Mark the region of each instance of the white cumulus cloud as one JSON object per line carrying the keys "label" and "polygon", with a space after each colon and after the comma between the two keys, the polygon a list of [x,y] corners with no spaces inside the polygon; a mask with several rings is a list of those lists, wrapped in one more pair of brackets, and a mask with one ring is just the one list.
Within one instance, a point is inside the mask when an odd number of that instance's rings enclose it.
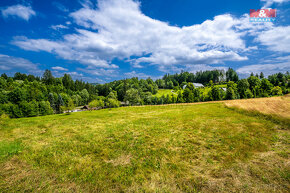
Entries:
{"label": "white cumulus cloud", "polygon": [[13,70],[15,71],[22,70],[26,70],[30,72],[34,72],[34,73],[39,71],[38,66],[37,64],[33,63],[32,62],[28,60],[23,58],[15,57],[7,55],[0,54],[0,70],[7,71]]}
{"label": "white cumulus cloud", "polygon": [[146,79],[150,77],[152,78],[152,76],[148,75],[147,75],[144,73],[139,73],[135,71],[131,71],[133,72],[128,72],[123,74],[128,78],[130,78],[137,77],[142,79]]}
{"label": "white cumulus cloud", "polygon": [[100,68],[118,68],[118,66],[112,64],[112,60],[116,58],[132,62],[132,67],[142,67],[142,65],[156,65],[161,70],[167,70],[166,66],[185,65],[215,64],[227,61],[241,61],[249,59],[245,56],[241,55],[241,51],[247,49],[243,39],[244,33],[234,27],[240,24],[240,20],[228,14],[217,16],[211,20],[207,20],[200,24],[182,27],[172,26],[165,22],[153,19],[143,14],[141,11],[139,2],[130,0],[99,0],[96,9],[91,5],[86,3],[83,8],[70,14],[76,24],[87,29],[76,29],[76,33],[64,35],[62,40],[36,39],[29,39],[25,37],[16,37],[12,43],[26,50],[50,52],[68,60],[73,60],[85,65]]}
{"label": "white cumulus cloud", "polygon": [[66,29],[68,29],[68,26],[65,26],[61,24],[57,25],[52,25],[51,28],[55,30]]}
{"label": "white cumulus cloud", "polygon": [[52,67],[53,70],[60,71],[68,71],[68,69],[58,66],[54,66],[56,67]]}
{"label": "white cumulus cloud", "polygon": [[29,6],[26,6],[18,4],[19,5],[15,5],[4,8],[1,10],[3,18],[12,17],[18,17],[27,21],[31,18],[31,17],[36,15],[35,11]]}
{"label": "white cumulus cloud", "polygon": [[280,26],[269,30],[261,32],[258,36],[257,35],[256,41],[260,42],[261,44],[267,46],[268,49],[274,51],[289,53],[290,53],[290,26]]}

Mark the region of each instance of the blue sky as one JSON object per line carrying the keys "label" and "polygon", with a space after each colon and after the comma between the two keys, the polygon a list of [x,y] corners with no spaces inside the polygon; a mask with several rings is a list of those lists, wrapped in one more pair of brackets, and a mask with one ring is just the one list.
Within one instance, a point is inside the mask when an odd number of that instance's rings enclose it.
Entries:
{"label": "blue sky", "polygon": [[[167,73],[175,73],[183,70],[193,72],[203,70],[234,68],[243,77],[248,76],[251,72],[258,73],[262,71],[267,75],[279,72],[290,71],[290,16],[290,0],[242,0],[238,1],[226,0],[204,0],[200,1],[186,0],[53,0],[1,0],[0,5],[0,73],[6,73],[12,75],[16,72],[28,73],[40,76],[46,68],[51,70],[55,76],[61,76],[65,73],[71,74],[74,79],[81,79],[85,81],[102,83],[125,78],[135,77],[144,78],[151,77],[156,79]],[[275,22],[255,23],[249,22],[249,9],[270,8],[277,9],[277,17]]]}

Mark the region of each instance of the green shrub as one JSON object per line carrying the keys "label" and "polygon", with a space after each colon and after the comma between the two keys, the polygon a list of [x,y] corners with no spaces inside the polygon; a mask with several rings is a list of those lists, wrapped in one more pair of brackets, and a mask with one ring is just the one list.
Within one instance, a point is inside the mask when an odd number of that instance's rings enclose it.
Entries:
{"label": "green shrub", "polygon": [[50,103],[47,101],[42,101],[40,102],[39,103],[39,114],[43,116],[44,115],[49,115],[53,114],[53,109],[51,107]]}
{"label": "green shrub", "polygon": [[89,103],[89,107],[92,108],[101,108],[105,106],[104,103],[104,101],[100,99],[96,100],[95,100]]}
{"label": "green shrub", "polygon": [[120,101],[119,101],[115,99],[110,98],[110,99],[107,100],[106,105],[107,107],[111,108],[115,108],[120,107]]}
{"label": "green shrub", "polygon": [[283,94],[282,89],[278,86],[276,86],[272,88],[271,93],[273,95],[278,95],[279,96]]}

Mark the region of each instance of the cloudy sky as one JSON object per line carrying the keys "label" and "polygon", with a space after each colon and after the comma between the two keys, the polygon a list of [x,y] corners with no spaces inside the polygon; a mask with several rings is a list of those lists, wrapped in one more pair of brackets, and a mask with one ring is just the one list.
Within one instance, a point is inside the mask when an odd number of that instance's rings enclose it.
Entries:
{"label": "cloudy sky", "polygon": [[[290,71],[290,0],[201,0],[195,1],[189,0],[59,0],[0,0],[0,73],[6,73],[12,75],[17,72],[41,75],[45,69],[50,69],[55,76],[61,76],[65,73],[71,74],[74,79],[81,79],[85,81],[102,83],[128,77],[157,78],[167,73],[176,73],[182,70],[194,72],[202,70],[234,68],[242,76],[247,76],[252,72],[257,73],[263,71],[266,75],[275,73]],[[277,9],[277,17],[275,22],[255,23],[249,22],[249,9],[272,8]]]}

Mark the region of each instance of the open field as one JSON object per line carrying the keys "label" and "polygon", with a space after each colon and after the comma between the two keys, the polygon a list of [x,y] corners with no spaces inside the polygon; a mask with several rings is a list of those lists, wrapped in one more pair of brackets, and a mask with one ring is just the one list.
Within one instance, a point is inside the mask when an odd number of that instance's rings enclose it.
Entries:
{"label": "open field", "polygon": [[227,85],[225,84],[221,84],[223,85],[215,85],[216,87],[221,88],[227,88]]}
{"label": "open field", "polygon": [[[130,107],[89,112],[80,112],[69,115],[54,115],[43,117],[16,119],[0,119],[0,192],[32,192],[158,192],[290,192],[289,141],[289,124],[273,120],[261,115],[248,113],[236,109],[231,107],[240,107],[246,110],[256,104],[251,100],[228,101],[227,105],[232,104],[230,109],[222,103],[214,103],[156,106]],[[289,101],[285,98],[276,97],[264,99],[253,99],[259,101],[268,101],[259,103],[263,107],[254,110],[272,114],[272,111],[264,112],[265,106],[272,104],[276,107],[276,116],[281,116],[289,121],[287,105]],[[276,106],[283,103],[283,108]]]}
{"label": "open field", "polygon": [[177,95],[172,89],[159,89],[157,93],[158,94],[153,95],[159,97],[160,97],[164,95],[165,96],[174,94]]}

